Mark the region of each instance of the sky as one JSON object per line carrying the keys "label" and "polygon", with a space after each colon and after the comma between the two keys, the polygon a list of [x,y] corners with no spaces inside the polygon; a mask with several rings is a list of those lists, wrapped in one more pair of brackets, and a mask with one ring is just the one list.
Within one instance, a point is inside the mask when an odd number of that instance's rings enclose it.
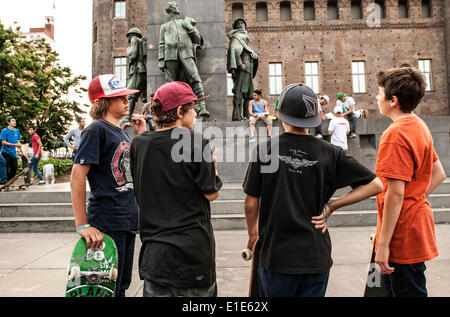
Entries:
{"label": "sky", "polygon": [[[55,43],[54,50],[59,53],[60,63],[63,66],[69,66],[74,75],[84,75],[88,79],[81,85],[86,88],[91,80],[92,68],[92,0],[80,0],[76,1],[60,0],[0,0],[0,19],[2,24],[9,26],[16,22],[23,32],[28,32],[30,28],[39,28],[45,26],[45,16],[54,16],[55,34]],[[85,95],[81,100],[71,96],[82,104],[89,104],[89,100],[86,92]],[[83,116],[89,119],[87,113]]]}

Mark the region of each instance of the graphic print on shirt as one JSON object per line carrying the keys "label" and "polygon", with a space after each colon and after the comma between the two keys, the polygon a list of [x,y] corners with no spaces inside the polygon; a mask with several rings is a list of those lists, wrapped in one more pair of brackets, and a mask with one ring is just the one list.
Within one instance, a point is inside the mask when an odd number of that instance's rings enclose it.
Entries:
{"label": "graphic print on shirt", "polygon": [[288,171],[301,174],[303,173],[303,168],[314,166],[319,161],[311,161],[303,158],[309,154],[299,149],[289,149],[289,151],[292,156],[286,156],[278,155],[279,159],[287,164],[291,166],[288,170]]}
{"label": "graphic print on shirt", "polygon": [[121,192],[124,191],[128,191],[129,189],[133,189],[133,182],[131,174],[130,163],[130,145],[127,141],[122,141],[119,145],[114,154],[112,160],[111,165],[112,173],[115,179],[118,186],[116,189]]}

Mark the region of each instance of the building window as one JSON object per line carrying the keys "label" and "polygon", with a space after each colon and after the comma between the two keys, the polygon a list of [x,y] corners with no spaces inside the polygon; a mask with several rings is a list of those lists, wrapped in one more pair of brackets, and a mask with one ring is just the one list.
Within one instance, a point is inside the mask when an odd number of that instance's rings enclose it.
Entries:
{"label": "building window", "polygon": [[227,74],[227,96],[232,96],[234,95],[233,92],[234,83],[232,78],[232,74],[228,73]]}
{"label": "building window", "polygon": [[377,14],[379,12],[379,17],[376,18],[385,19],[386,15],[385,1],[383,0],[375,0],[375,6],[376,4],[379,8],[379,10],[380,11],[376,10]]}
{"label": "building window", "polygon": [[270,95],[277,95],[281,93],[282,89],[282,64],[280,63],[269,63],[269,91]]}
{"label": "building window", "polygon": [[319,76],[318,69],[319,71],[318,62],[306,62],[305,65],[305,81],[306,85],[310,87],[315,93],[319,93]]}
{"label": "building window", "polygon": [[351,15],[352,19],[359,20],[363,18],[362,7],[361,0],[357,1],[351,1]]}
{"label": "building window", "polygon": [[327,4],[327,16],[328,20],[337,20],[339,19],[339,15],[338,4],[336,0],[332,1],[328,1]]}
{"label": "building window", "polygon": [[315,12],[314,1],[304,1],[304,20],[315,20]]}
{"label": "building window", "polygon": [[126,57],[115,57],[114,60],[114,74],[118,76],[121,79],[125,81],[126,80],[127,72],[127,64]]}
{"label": "building window", "polygon": [[424,74],[426,82],[426,91],[431,91],[432,89],[432,81],[431,64],[431,60],[429,59],[425,59],[423,60],[419,60],[418,65],[420,71]]}
{"label": "building window", "polygon": [[98,38],[97,39],[98,34],[98,30],[97,23],[94,24],[93,33],[93,43],[96,43]]}
{"label": "building window", "polygon": [[291,3],[290,1],[284,1],[280,3],[280,20],[283,21],[290,21],[292,20]]}
{"label": "building window", "polygon": [[126,1],[115,1],[114,4],[114,17],[117,18],[126,18]]}
{"label": "building window", "polygon": [[406,0],[399,0],[398,3],[398,17],[401,19],[410,17],[409,16],[409,8],[408,1]]}
{"label": "building window", "polygon": [[432,15],[432,11],[431,4],[430,0],[422,0],[422,18],[430,18]]}
{"label": "building window", "polygon": [[363,61],[356,61],[352,62],[352,75],[353,89],[353,93],[366,93],[366,89],[365,70],[365,62]]}
{"label": "building window", "polygon": [[267,3],[263,2],[260,2],[256,3],[256,22],[264,22],[268,21],[268,14]]}
{"label": "building window", "polygon": [[244,14],[243,5],[242,3],[233,3],[232,6],[232,17],[233,21],[234,21],[239,18],[244,18]]}

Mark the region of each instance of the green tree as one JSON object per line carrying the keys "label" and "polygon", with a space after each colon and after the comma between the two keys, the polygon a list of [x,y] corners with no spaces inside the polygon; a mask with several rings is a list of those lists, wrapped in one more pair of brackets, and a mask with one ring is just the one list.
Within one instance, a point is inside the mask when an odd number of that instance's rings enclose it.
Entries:
{"label": "green tree", "polygon": [[58,53],[52,50],[51,46],[43,39],[38,42],[26,42],[20,32],[20,28],[5,28],[0,22],[0,126],[5,126],[6,116],[13,115],[17,121],[17,127],[21,133],[26,144],[28,125],[38,125],[37,133],[41,135],[44,148],[48,150],[54,148],[56,140],[66,133],[74,119],[85,113],[78,102],[69,99],[69,92],[73,91],[80,96],[88,90],[80,86],[81,82],[87,78],[83,76],[74,76],[70,68],[59,65]]}

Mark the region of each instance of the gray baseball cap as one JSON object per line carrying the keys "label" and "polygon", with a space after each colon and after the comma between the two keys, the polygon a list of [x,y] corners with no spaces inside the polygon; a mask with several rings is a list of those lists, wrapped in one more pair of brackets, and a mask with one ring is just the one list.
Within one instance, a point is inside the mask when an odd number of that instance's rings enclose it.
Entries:
{"label": "gray baseball cap", "polygon": [[295,127],[306,128],[310,128],[317,127],[321,122],[321,118],[318,112],[318,102],[317,97],[313,90],[307,86],[301,83],[295,83],[287,86],[281,92],[279,99],[278,114],[282,122]]}

